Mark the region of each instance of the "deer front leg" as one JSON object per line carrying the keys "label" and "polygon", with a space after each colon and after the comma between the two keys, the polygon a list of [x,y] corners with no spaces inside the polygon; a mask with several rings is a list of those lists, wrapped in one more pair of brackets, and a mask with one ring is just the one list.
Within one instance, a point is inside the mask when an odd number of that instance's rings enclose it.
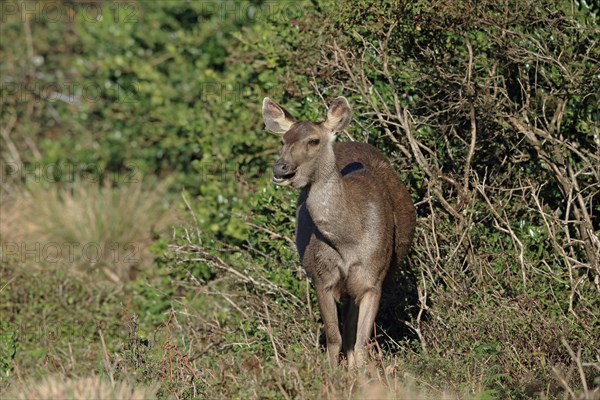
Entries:
{"label": "deer front leg", "polygon": [[354,350],[354,361],[356,362],[351,364],[349,358],[349,367],[361,366],[366,362],[367,356],[365,347],[371,335],[373,326],[378,310],[381,297],[381,288],[368,290],[360,300],[358,307],[359,307],[357,329],[356,340]]}
{"label": "deer front leg", "polygon": [[356,339],[358,315],[358,307],[354,299],[349,299],[345,311],[343,323],[343,348],[348,361],[348,365],[355,365],[354,354],[354,350]]}
{"label": "deer front leg", "polygon": [[336,302],[332,289],[319,290],[319,287],[316,292],[322,319],[323,320],[327,344],[327,351],[330,365],[333,369],[338,365],[342,342],[341,335],[339,329]]}

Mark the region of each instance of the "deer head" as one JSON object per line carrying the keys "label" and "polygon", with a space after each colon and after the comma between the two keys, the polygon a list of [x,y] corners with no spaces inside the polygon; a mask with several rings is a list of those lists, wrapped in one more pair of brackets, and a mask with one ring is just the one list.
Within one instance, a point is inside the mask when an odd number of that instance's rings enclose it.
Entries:
{"label": "deer head", "polygon": [[323,163],[330,164],[334,163],[332,145],[338,133],[344,130],[351,120],[352,111],[348,102],[344,97],[337,97],[328,109],[326,121],[318,123],[304,121],[298,122],[283,108],[268,98],[263,100],[263,116],[267,130],[282,137],[281,143],[283,147],[280,158],[273,166],[273,182],[278,185],[301,188],[314,182],[319,168],[323,168]]}

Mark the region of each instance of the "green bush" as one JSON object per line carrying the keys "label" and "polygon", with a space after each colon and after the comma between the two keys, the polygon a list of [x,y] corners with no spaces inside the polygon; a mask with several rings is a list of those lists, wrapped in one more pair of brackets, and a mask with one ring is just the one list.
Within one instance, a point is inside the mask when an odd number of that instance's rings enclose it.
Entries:
{"label": "green bush", "polygon": [[[551,396],[559,393],[552,367],[577,366],[568,345],[581,350],[581,359],[593,360],[600,340],[592,327],[598,322],[599,232],[598,178],[599,152],[597,115],[600,87],[597,17],[592,9],[553,2],[393,2],[322,2],[322,12],[315,11],[313,21],[324,19],[326,23],[304,25],[309,36],[319,35],[323,51],[295,59],[292,54],[310,50],[315,42],[286,48],[291,70],[309,69],[318,85],[314,88],[327,96],[343,91],[352,96],[356,118],[354,136],[360,140],[366,137],[396,162],[418,203],[419,229],[409,264],[422,273],[420,288],[422,315],[410,323],[420,337],[420,363],[434,362],[436,372],[457,383],[465,376],[482,375],[482,385],[501,397],[517,397],[542,392]],[[598,371],[587,367],[585,383],[575,376],[562,382],[581,389],[598,385]],[[468,369],[467,364],[479,365],[482,359],[474,349],[493,349],[481,371]],[[296,85],[308,87],[309,81],[302,76],[295,79]],[[418,370],[426,376],[435,376],[434,370]]]}

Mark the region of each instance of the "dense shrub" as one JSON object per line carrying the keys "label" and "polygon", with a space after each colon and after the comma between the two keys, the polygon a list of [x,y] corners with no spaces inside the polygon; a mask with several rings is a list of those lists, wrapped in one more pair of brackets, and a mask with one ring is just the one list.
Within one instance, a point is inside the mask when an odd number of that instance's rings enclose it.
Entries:
{"label": "dense shrub", "polygon": [[[374,142],[396,161],[418,202],[419,230],[410,264],[422,273],[420,293],[422,313],[410,325],[418,333],[421,349],[436,360],[435,369],[446,376],[463,376],[465,356],[476,364],[474,374],[482,374],[485,386],[504,396],[530,395],[540,389],[553,394],[551,367],[571,365],[570,345],[582,351],[582,358],[590,360],[598,357],[599,336],[593,327],[599,321],[600,244],[598,240],[600,205],[597,200],[599,175],[598,108],[600,86],[599,47],[595,45],[600,30],[592,10],[567,3],[511,1],[497,2],[349,2],[323,3],[323,12],[314,14],[313,19],[327,18],[327,24],[305,23],[306,35],[322,37],[320,47],[324,50],[307,58],[291,58],[292,52],[311,50],[313,44],[298,43],[299,49],[288,47],[291,70],[305,70],[318,85],[314,89],[328,97],[338,93],[352,94],[356,110],[355,138]],[[598,385],[598,371],[588,367],[587,383],[574,376],[569,384],[589,386]],[[309,86],[307,78],[294,79],[298,86]],[[492,360],[492,367],[480,361]]]}
{"label": "dense shrub", "polygon": [[[271,61],[245,50],[246,41],[260,40],[265,31],[252,26],[301,13],[301,3],[265,4],[246,2],[157,2],[144,4],[103,2],[91,7],[67,2],[58,6],[60,17],[45,18],[43,3],[33,7],[30,18],[10,8],[2,28],[2,52],[8,56],[3,59],[2,120],[7,129],[3,178],[68,183],[81,176],[86,180],[128,183],[140,181],[146,175],[175,175],[175,190],[185,189],[193,196],[201,195],[201,206],[196,210],[202,224],[218,235],[241,240],[245,225],[235,216],[245,208],[245,200],[268,168],[276,141],[263,133],[258,99],[268,94],[278,98],[283,90],[270,67]],[[47,39],[30,44],[20,35],[26,32],[25,26],[37,37]],[[103,18],[90,18],[97,13]]]}

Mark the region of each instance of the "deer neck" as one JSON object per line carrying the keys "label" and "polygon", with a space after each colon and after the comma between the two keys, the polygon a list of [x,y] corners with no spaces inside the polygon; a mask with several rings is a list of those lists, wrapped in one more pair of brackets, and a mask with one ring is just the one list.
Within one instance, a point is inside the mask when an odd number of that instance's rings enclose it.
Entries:
{"label": "deer neck", "polygon": [[308,210],[314,222],[321,231],[325,224],[329,225],[339,220],[338,213],[345,209],[344,204],[346,198],[344,184],[341,175],[336,166],[336,160],[333,148],[333,143],[328,143],[319,156],[314,179],[309,188],[306,202]]}

